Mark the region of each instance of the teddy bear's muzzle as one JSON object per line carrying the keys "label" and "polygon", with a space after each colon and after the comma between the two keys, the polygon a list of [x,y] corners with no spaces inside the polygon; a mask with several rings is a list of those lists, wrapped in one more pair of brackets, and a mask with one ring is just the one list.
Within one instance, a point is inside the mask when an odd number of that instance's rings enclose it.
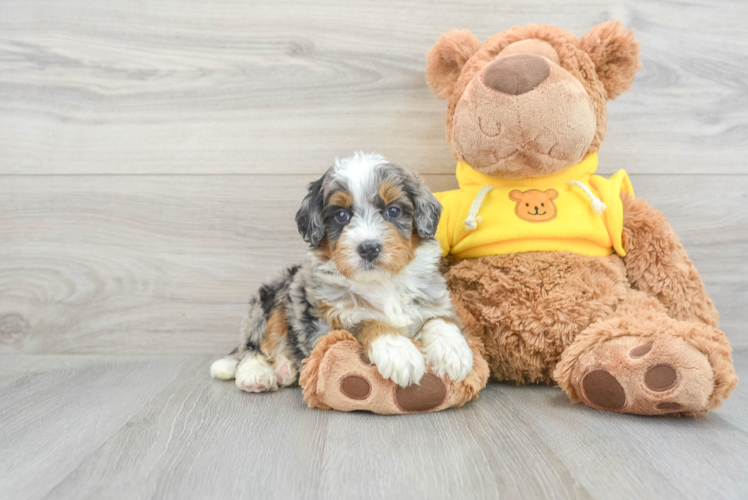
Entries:
{"label": "teddy bear's muzzle", "polygon": [[497,58],[486,65],[472,80],[457,104],[453,117],[451,143],[456,157],[481,173],[509,179],[550,175],[580,162],[588,151],[596,130],[596,116],[591,100],[582,84],[559,65],[545,57],[533,54],[515,54]]}

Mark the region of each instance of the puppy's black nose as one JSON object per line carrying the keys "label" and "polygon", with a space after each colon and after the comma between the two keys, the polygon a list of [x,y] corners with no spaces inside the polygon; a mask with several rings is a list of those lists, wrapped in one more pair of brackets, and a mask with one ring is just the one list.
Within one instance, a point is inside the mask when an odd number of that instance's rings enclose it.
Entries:
{"label": "puppy's black nose", "polygon": [[371,262],[377,258],[382,249],[381,244],[373,241],[364,241],[358,246],[357,250],[360,256],[367,261]]}

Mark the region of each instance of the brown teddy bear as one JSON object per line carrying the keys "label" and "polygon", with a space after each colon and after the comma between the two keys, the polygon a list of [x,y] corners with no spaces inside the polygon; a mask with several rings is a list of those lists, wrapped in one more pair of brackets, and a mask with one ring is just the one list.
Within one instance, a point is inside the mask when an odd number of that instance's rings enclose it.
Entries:
{"label": "brown teddy bear", "polygon": [[629,89],[639,68],[639,42],[618,22],[607,22],[593,28],[580,39],[559,27],[540,25],[518,26],[489,38],[483,45],[469,31],[454,31],[441,37],[428,54],[426,80],[437,96],[448,101],[446,135],[458,164],[459,189],[437,195],[444,206],[438,234],[445,255],[451,255],[454,263],[446,275],[455,302],[468,331],[482,340],[493,380],[519,383],[559,384],[571,399],[597,409],[634,414],[701,413],[718,407],[737,385],[728,340],[718,327],[718,316],[699,275],[663,214],[635,196],[627,175],[622,170],[609,179],[594,174],[606,128],[606,102]]}

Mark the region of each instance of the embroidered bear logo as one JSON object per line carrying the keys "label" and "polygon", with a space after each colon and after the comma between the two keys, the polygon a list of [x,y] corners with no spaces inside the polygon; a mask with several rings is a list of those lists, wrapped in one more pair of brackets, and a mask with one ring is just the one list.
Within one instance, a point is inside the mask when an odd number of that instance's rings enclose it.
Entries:
{"label": "embroidered bear logo", "polygon": [[532,189],[527,191],[512,190],[509,194],[510,199],[517,202],[515,209],[516,215],[521,219],[530,222],[547,222],[553,220],[557,214],[557,210],[553,200],[558,197],[558,193],[555,189],[550,189],[543,191]]}

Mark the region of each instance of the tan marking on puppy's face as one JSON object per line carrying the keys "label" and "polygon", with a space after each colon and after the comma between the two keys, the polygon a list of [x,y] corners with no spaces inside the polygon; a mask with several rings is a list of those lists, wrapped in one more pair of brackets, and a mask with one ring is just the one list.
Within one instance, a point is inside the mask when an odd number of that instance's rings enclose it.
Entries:
{"label": "tan marking on puppy's face", "polygon": [[415,249],[421,244],[421,239],[414,227],[414,221],[409,220],[407,227],[402,224],[402,220],[390,219],[386,213],[389,207],[396,207],[402,212],[400,217],[413,217],[412,204],[407,194],[400,185],[390,180],[384,180],[379,189],[379,195],[384,206],[385,216],[389,226],[384,229],[384,243],[381,258],[382,267],[393,273],[398,273],[412,261],[415,255]]}
{"label": "tan marking on puppy's face", "polygon": [[379,195],[383,201],[385,206],[387,206],[397,201],[406,197],[406,195],[401,188],[394,181],[388,180],[384,180],[380,186],[378,191]]}
{"label": "tan marking on puppy's face", "polygon": [[558,193],[555,189],[550,189],[543,191],[533,189],[526,191],[512,190],[509,195],[512,200],[517,202],[515,208],[515,212],[518,217],[529,222],[547,222],[553,220],[557,214],[557,210],[553,200],[558,197]]}
{"label": "tan marking on puppy's face", "polygon": [[[332,245],[332,260],[334,261],[339,272],[348,279],[352,279],[355,274],[359,269],[357,265],[357,252],[355,247],[340,245]],[[346,230],[344,228],[340,236],[342,237]]]}
{"label": "tan marking on puppy's face", "polygon": [[[381,229],[382,249],[376,262],[376,266],[395,274],[399,272],[409,264],[415,258],[415,250],[420,244],[422,240],[416,232],[412,231],[409,237],[404,237],[393,225],[389,224]],[[327,245],[332,259],[335,263],[340,273],[350,279],[357,272],[361,270],[355,263],[359,260],[356,250],[352,246],[337,245],[333,242]],[[338,241],[346,239],[346,228],[344,228]]]}
{"label": "tan marking on puppy's face", "polygon": [[350,208],[353,204],[353,199],[349,193],[342,191],[337,191],[330,196],[328,201],[328,205],[338,206],[344,208]]}
{"label": "tan marking on puppy's face", "polygon": [[410,263],[414,259],[415,249],[421,240],[416,233],[409,238],[406,238],[393,227],[387,228],[384,240],[384,247],[387,251],[383,251],[381,257],[382,261],[381,266],[393,273],[397,273]]}

